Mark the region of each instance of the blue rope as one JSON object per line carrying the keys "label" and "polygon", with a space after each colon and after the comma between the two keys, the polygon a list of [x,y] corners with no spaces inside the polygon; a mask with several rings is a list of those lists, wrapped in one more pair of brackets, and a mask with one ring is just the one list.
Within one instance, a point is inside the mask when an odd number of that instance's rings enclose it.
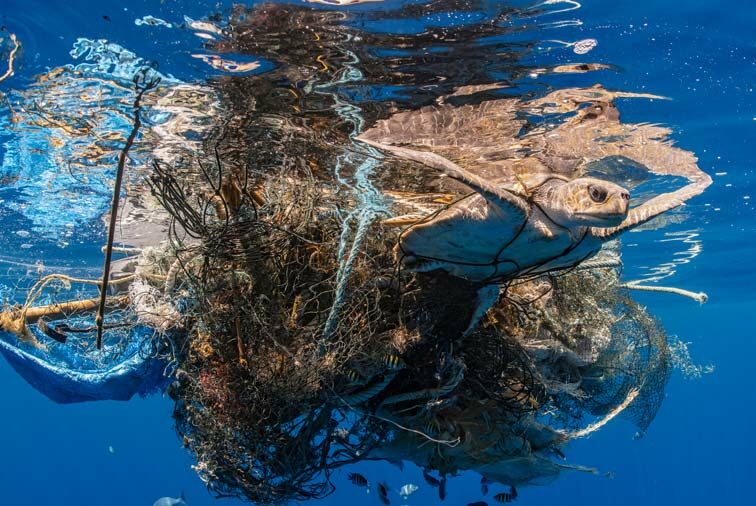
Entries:
{"label": "blue rope", "polygon": [[[382,155],[376,150],[370,147],[368,156],[361,161],[355,159],[356,153],[349,151],[337,157],[334,173],[337,182],[351,191],[357,203],[354,209],[347,214],[343,221],[338,250],[339,265],[336,277],[336,285],[334,301],[325,324],[322,338],[324,344],[338,327],[340,312],[346,299],[348,282],[370,226],[377,217],[388,212],[383,195],[372,183],[370,179]],[[334,82],[317,87],[320,91],[333,97],[335,104],[334,109],[340,117],[353,125],[350,139],[358,135],[364,130],[364,120],[361,107],[343,100],[336,92],[326,91],[334,86],[360,81],[363,77],[362,72],[353,65],[359,63],[359,58],[353,53],[349,52],[350,60],[345,63],[345,72],[339,73],[340,78]],[[355,173],[350,176],[345,175],[343,169],[358,163]]]}

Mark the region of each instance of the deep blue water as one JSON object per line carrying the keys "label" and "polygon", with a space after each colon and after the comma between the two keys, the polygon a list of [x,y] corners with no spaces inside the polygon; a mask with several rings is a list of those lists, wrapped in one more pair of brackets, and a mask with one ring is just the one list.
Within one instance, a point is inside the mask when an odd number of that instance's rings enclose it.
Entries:
{"label": "deep blue water", "polygon": [[[580,19],[583,25],[527,33],[528,37],[565,40],[598,39],[590,59],[618,66],[616,72],[548,77],[553,86],[590,85],[599,80],[608,88],[653,93],[670,97],[670,101],[630,101],[622,106],[624,121],[662,123],[672,127],[677,145],[698,154],[700,167],[714,177],[714,184],[690,206],[692,218],[663,232],[695,231],[702,250],[691,262],[678,265],[666,283],[709,294],[709,301],[703,307],[687,299],[655,294],[635,295],[662,322],[669,333],[688,343],[695,362],[716,367],[699,379],[686,379],[677,371],[670,382],[663,407],[643,439],[633,440],[634,428],[619,418],[588,439],[572,443],[566,450],[570,461],[599,468],[600,476],[566,473],[549,486],[522,488],[520,504],[603,504],[614,505],[711,504],[747,504],[753,502],[752,479],[756,443],[751,433],[756,424],[756,392],[753,381],[756,334],[753,329],[756,238],[754,203],[756,188],[752,154],[756,139],[756,44],[752,33],[756,22],[756,5],[747,0],[660,2],[651,0],[583,1],[579,10],[553,15],[556,19]],[[216,503],[191,468],[193,462],[173,430],[171,400],[159,395],[130,401],[58,405],[41,396],[4,363],[0,364],[2,420],[0,424],[0,505],[151,505],[158,497],[183,493],[191,506]],[[186,15],[198,19],[226,7],[212,2],[131,1],[119,7],[89,0],[2,0],[0,23],[15,31],[24,44],[23,64],[12,79],[0,84],[0,90],[19,89],[47,68],[72,63],[69,51],[77,38],[106,38],[158,64],[161,72],[186,81],[200,81],[214,74],[189,54],[199,49],[200,40],[187,31],[135,26],[134,20],[148,14],[177,23]],[[632,233],[624,242],[625,278],[632,279],[646,275],[649,267],[681,257],[691,244],[665,240],[661,233]],[[410,481],[422,486],[407,504],[437,504],[436,492],[424,485],[418,470],[409,465],[402,474],[391,464],[360,464],[364,473],[376,482],[385,479],[394,489]],[[319,504],[378,504],[375,493],[368,496],[336,474],[337,491]],[[477,476],[461,476],[450,481],[447,504],[464,504],[480,499]],[[3,234],[0,255],[38,259],[38,250],[20,252],[11,237]],[[84,255],[82,247],[75,244],[58,255]],[[570,58],[544,53],[543,60]],[[242,504],[225,498],[224,504]]]}

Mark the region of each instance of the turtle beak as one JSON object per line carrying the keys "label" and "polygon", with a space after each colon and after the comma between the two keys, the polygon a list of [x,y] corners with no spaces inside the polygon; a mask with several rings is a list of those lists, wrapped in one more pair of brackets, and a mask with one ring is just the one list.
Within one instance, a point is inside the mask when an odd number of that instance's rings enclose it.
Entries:
{"label": "turtle beak", "polygon": [[625,200],[623,205],[611,204],[610,202],[605,203],[600,210],[574,213],[576,217],[580,218],[584,225],[599,227],[611,227],[619,225],[627,216],[628,207]]}

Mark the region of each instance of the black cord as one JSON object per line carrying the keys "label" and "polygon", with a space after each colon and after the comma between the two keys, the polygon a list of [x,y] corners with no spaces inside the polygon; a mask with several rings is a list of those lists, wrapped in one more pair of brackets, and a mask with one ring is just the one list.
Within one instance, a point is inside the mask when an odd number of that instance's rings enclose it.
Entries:
{"label": "black cord", "polygon": [[137,93],[134,103],[134,120],[132,129],[120,154],[114,186],[111,207],[111,212],[102,281],[100,289],[100,297],[98,310],[95,321],[97,329],[96,348],[101,350],[103,333],[104,316],[111,265],[114,238],[115,234],[123,175],[128,154],[135,141],[141,125],[140,113],[141,109],[141,99],[146,92],[156,87],[160,83],[160,78],[155,78],[145,82],[146,68],[133,78]]}

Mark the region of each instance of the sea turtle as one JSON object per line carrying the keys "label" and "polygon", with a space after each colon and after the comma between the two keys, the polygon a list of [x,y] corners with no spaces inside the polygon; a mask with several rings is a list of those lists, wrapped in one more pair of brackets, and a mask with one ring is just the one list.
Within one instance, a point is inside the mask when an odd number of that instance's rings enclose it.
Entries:
{"label": "sea turtle", "polygon": [[616,184],[591,177],[582,177],[571,180],[559,175],[540,174],[519,185],[524,191],[511,184],[499,184],[495,181],[488,181],[436,154],[394,146],[387,146],[363,139],[367,142],[398,156],[438,169],[448,176],[466,185],[474,191],[428,216],[406,215],[391,220],[388,224],[408,224],[408,228],[401,234],[397,248],[405,265],[415,271],[444,270],[457,277],[486,284],[529,275],[533,275],[574,266],[597,253],[605,241],[627,228],[641,223],[636,216],[632,221],[628,219],[630,192]]}
{"label": "sea turtle", "polygon": [[[618,114],[602,88],[592,88],[603,94],[597,106],[587,108],[580,102],[573,109],[579,113],[554,130],[543,133],[538,137],[517,135],[524,122],[517,117],[521,103],[511,98],[460,106],[444,104],[396,114],[356,138],[386,153],[435,169],[473,190],[440,209],[427,214],[409,214],[388,220],[388,224],[407,226],[398,240],[397,253],[407,268],[417,271],[443,270],[452,275],[481,284],[480,311],[485,312],[498,296],[497,283],[573,267],[596,254],[605,242],[681,204],[707,187],[712,180],[695,166],[695,157],[670,145],[663,137],[664,130],[654,126],[634,125],[633,136],[644,139],[643,146],[631,146]],[[676,191],[659,195],[632,209],[628,190],[612,182],[584,175],[585,162],[638,152],[643,156],[654,152],[654,158],[669,159],[678,165],[658,173],[681,175],[689,179],[690,184]],[[572,153],[569,163],[556,169],[550,153],[563,153],[549,144],[549,138],[573,138],[576,146],[593,135],[596,139],[585,149],[596,153]],[[654,160],[635,160],[651,169]],[[538,145],[538,154],[528,148]]]}

